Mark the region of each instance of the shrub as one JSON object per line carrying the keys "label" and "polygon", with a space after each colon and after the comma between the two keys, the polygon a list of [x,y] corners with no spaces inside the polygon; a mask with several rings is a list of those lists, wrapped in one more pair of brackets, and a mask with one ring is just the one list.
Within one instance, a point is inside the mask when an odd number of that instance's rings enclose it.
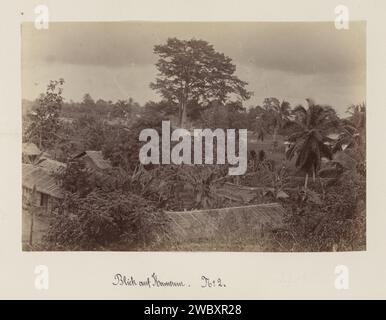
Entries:
{"label": "shrub", "polygon": [[280,244],[281,250],[286,251],[308,251],[312,252],[323,251],[354,251],[365,250],[366,246],[366,225],[365,202],[365,189],[359,184],[348,184],[346,180],[345,183],[339,183],[328,188],[325,194],[320,195],[320,203],[314,201],[301,195],[297,197],[292,194],[290,199],[285,200],[283,204],[288,214],[286,221],[288,227],[284,230],[279,231],[276,235],[273,235],[276,244]]}
{"label": "shrub", "polygon": [[48,247],[61,250],[118,250],[122,247],[126,250],[136,250],[148,247],[160,240],[163,234],[164,219],[163,213],[158,211],[153,204],[139,196],[131,193],[124,193],[120,191],[105,192],[100,190],[94,190],[83,198],[76,194],[68,194],[57,213],[53,217],[46,240]]}

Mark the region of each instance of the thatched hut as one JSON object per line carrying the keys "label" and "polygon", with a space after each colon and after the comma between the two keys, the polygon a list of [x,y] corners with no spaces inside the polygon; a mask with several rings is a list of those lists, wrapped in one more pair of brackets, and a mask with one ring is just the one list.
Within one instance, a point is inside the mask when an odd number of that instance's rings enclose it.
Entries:
{"label": "thatched hut", "polygon": [[285,210],[279,203],[270,203],[268,204],[263,204],[215,209],[172,212],[165,212],[168,221],[167,238],[173,243],[186,249],[199,247],[199,250],[233,249],[235,244],[244,245],[255,244],[263,239],[268,233],[285,228],[284,225]]}
{"label": "thatched hut", "polygon": [[77,159],[82,160],[86,167],[92,170],[98,171],[102,171],[108,169],[110,169],[112,166],[109,160],[104,158],[102,152],[103,151],[85,151],[80,153],[73,158],[73,160]]}
{"label": "thatched hut", "polygon": [[22,189],[23,205],[29,204],[30,205],[41,208],[46,213],[50,212],[54,207],[56,201],[63,198],[63,192],[52,172],[42,167],[29,164],[22,164]]}

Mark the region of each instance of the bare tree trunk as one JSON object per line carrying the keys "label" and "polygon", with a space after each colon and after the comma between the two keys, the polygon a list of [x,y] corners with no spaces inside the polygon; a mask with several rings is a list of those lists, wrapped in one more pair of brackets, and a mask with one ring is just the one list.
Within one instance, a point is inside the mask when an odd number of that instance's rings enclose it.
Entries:
{"label": "bare tree trunk", "polygon": [[276,142],[277,140],[278,127],[276,125],[274,129],[273,141]]}
{"label": "bare tree trunk", "polygon": [[33,233],[34,217],[34,212],[32,209],[31,216],[30,230],[29,239],[29,245],[32,246],[33,244]]}
{"label": "bare tree trunk", "polygon": [[39,134],[39,149],[42,150],[42,129],[40,129]]}
{"label": "bare tree trunk", "polygon": [[186,128],[187,124],[187,109],[185,103],[182,110],[182,111],[180,123],[180,127],[182,128]]}
{"label": "bare tree trunk", "polygon": [[179,108],[179,117],[178,119],[179,123],[178,124],[180,128],[182,125],[182,115],[184,107],[183,108],[183,103],[181,100]]}
{"label": "bare tree trunk", "polygon": [[273,148],[276,149],[277,145],[277,140],[278,128],[279,130],[278,126],[275,126],[273,134]]}
{"label": "bare tree trunk", "polygon": [[308,173],[306,173],[305,181],[304,188],[306,190],[307,190],[308,178]]}
{"label": "bare tree trunk", "polygon": [[181,100],[180,109],[180,120],[179,118],[181,128],[186,128],[187,124],[187,114],[188,96],[188,88],[186,87],[184,87],[183,91],[183,95]]}

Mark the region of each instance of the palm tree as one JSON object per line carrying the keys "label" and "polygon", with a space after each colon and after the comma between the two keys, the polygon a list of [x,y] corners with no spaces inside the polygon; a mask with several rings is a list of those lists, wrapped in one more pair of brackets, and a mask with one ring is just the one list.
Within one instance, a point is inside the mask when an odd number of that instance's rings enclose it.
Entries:
{"label": "palm tree", "polygon": [[344,150],[343,145],[347,148],[357,149],[360,152],[364,152],[365,137],[365,131],[366,121],[365,114],[366,108],[365,103],[356,105],[352,105],[345,111],[351,115],[347,118],[341,120],[341,132],[333,148],[333,152],[340,151]]}
{"label": "palm tree", "polygon": [[291,108],[289,102],[284,100],[281,102],[276,98],[270,97],[272,98],[266,98],[263,103],[263,106],[265,110],[264,117],[273,127],[273,139],[274,145],[276,145],[277,139],[277,135],[280,129],[282,129],[286,123],[290,121]]}
{"label": "palm tree", "polygon": [[268,131],[266,127],[266,122],[263,116],[260,116],[260,117],[256,119],[256,125],[257,139],[263,141]]}
{"label": "palm tree", "polygon": [[350,106],[346,112],[351,115],[347,118],[341,120],[340,127],[341,131],[338,138],[333,147],[333,152],[336,153],[334,161],[349,170],[349,173],[352,178],[359,178],[358,174],[364,176],[366,173],[366,123],[365,113],[366,109],[365,103]]}
{"label": "palm tree", "polygon": [[364,129],[365,127],[366,120],[365,116],[366,110],[366,104],[364,101],[363,103],[354,105],[352,105],[348,108],[346,112],[350,114],[349,118],[354,125],[359,129]]}
{"label": "palm tree", "polygon": [[287,159],[292,159],[295,155],[297,156],[295,165],[306,173],[304,188],[307,189],[308,175],[312,172],[314,182],[316,172],[320,169],[322,156],[332,160],[332,153],[330,147],[324,143],[328,141],[327,135],[332,129],[337,127],[339,122],[335,111],[332,107],[326,106],[315,105],[313,101],[309,99],[306,99],[309,108],[307,109],[300,105],[295,108],[293,112],[295,116],[295,120],[297,127],[296,131],[288,137],[288,141],[290,142],[290,146],[286,154]]}

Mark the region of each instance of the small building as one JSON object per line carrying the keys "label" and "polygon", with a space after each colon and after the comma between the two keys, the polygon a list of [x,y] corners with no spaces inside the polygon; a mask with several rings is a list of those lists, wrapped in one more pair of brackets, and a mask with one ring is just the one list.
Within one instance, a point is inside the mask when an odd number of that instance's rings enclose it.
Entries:
{"label": "small building", "polygon": [[279,203],[270,203],[268,204],[260,204],[254,205],[203,210],[181,211],[169,211],[165,212],[167,220],[168,232],[168,240],[183,249],[194,247],[204,251],[209,251],[219,249],[234,251],[234,244],[238,243],[244,245],[256,244],[257,241],[263,243],[266,239],[265,235],[275,231],[285,229],[285,225],[284,221],[286,213],[284,208]]}
{"label": "small building", "polygon": [[59,121],[65,124],[72,124],[74,123],[74,119],[66,117],[59,117]]}
{"label": "small building", "polygon": [[23,205],[28,204],[42,208],[47,213],[52,211],[56,202],[63,198],[63,191],[58,182],[50,170],[44,168],[38,165],[26,164],[22,164],[22,193]]}
{"label": "small building", "polygon": [[42,151],[33,143],[28,142],[22,144],[22,162],[24,163],[28,163],[32,164],[36,162],[42,153]]}
{"label": "small building", "polygon": [[49,158],[41,157],[35,165],[46,170],[51,174],[63,173],[66,169],[66,164]]}
{"label": "small building", "polygon": [[103,155],[101,151],[85,151],[75,156],[73,159],[77,159],[82,160],[86,167],[92,170],[97,171],[101,171],[112,168],[111,162],[103,157]]}

